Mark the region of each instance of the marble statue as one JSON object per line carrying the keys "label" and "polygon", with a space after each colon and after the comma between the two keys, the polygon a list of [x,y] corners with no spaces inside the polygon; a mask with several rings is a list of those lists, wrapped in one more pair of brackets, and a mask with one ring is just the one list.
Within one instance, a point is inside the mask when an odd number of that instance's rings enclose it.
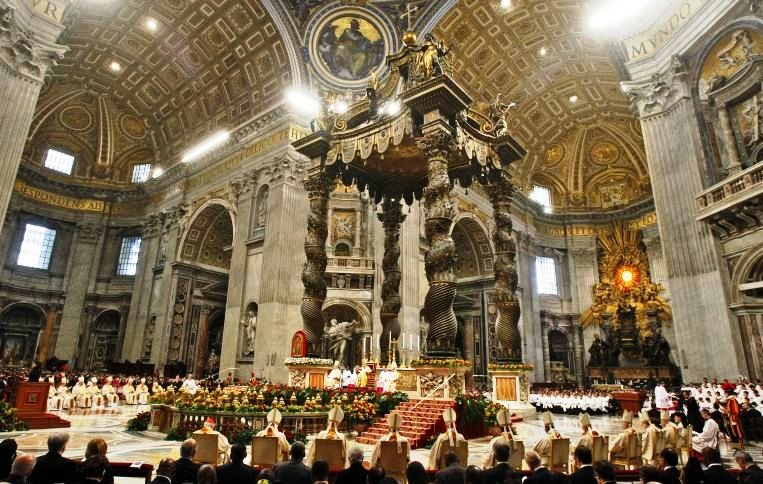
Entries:
{"label": "marble statue", "polygon": [[330,327],[328,331],[328,335],[330,340],[330,353],[333,360],[336,361],[344,362],[347,349],[347,342],[352,339],[354,329],[359,323],[354,319],[350,322],[337,323],[337,319],[332,319],[330,323]]}
{"label": "marble statue", "polygon": [[257,315],[255,311],[250,309],[242,320],[242,325],[244,328],[246,339],[246,348],[243,355],[251,355],[254,353],[257,321]]}

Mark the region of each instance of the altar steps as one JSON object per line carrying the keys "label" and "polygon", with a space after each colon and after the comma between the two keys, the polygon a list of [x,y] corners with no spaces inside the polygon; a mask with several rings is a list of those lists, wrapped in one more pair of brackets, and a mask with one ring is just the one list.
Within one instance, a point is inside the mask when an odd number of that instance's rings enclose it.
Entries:
{"label": "altar steps", "polygon": [[71,424],[69,421],[63,419],[57,415],[50,413],[33,413],[17,412],[16,417],[25,423],[30,430],[54,428],[69,428]]}
{"label": "altar steps", "polygon": [[[454,406],[454,401],[431,400],[427,401],[417,400],[410,400],[399,405],[396,409],[403,416],[403,423],[399,433],[407,438],[412,449],[422,447],[437,430],[439,424],[440,430],[444,429],[444,423],[442,419],[443,410]],[[387,422],[387,414],[383,418],[379,419],[365,432],[357,438],[358,443],[374,444],[383,436],[389,434],[389,428]]]}

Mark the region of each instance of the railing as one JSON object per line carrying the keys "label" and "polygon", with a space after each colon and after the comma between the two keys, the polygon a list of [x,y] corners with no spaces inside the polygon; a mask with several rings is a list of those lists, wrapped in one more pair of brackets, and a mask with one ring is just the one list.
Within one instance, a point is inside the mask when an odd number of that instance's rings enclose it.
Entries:
{"label": "railing", "polygon": [[352,268],[374,270],[374,259],[361,258],[345,257],[329,256],[327,263],[327,268]]}
{"label": "railing", "polygon": [[440,390],[440,389],[444,389],[446,384],[449,383],[450,379],[457,375],[453,373],[443,380],[443,382],[433,389],[410,409],[411,412],[417,408],[421,404],[425,402],[433,399],[436,392]]}
{"label": "railing", "polygon": [[696,197],[699,210],[697,219],[701,220],[741,202],[763,193],[763,163],[759,163],[727,178],[721,182],[705,190]]}

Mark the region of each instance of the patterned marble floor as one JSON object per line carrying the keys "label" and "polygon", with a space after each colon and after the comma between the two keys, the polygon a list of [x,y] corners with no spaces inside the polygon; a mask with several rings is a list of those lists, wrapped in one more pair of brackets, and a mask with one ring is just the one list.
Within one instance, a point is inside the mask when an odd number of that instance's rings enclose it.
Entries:
{"label": "patterned marble floor", "polygon": [[[126,421],[140,411],[147,410],[147,407],[120,407],[116,409],[103,411],[97,414],[79,412],[63,416],[71,422],[71,439],[64,455],[74,459],[82,459],[88,440],[99,437],[108,443],[108,456],[111,461],[130,462],[142,461],[156,465],[162,457],[179,457],[179,443],[166,441],[163,434],[150,432],[133,433],[124,430]],[[56,429],[30,431],[1,434],[0,439],[9,438],[16,439],[20,451],[41,454],[46,452],[46,441],[48,436]],[[537,417],[517,424],[519,436],[525,443],[526,449],[530,449],[543,435],[543,424]],[[555,425],[563,435],[570,437],[573,444],[580,437],[576,416],[555,415]],[[592,423],[594,428],[606,435],[614,435],[619,433],[621,426],[618,418],[607,416],[592,416]],[[469,464],[480,465],[490,439],[484,438],[469,440]],[[759,443],[748,444],[748,449],[759,463],[763,463],[763,446]],[[429,453],[427,449],[412,450],[412,459],[420,461],[426,465]],[[731,464],[734,449],[723,442],[721,448],[725,460]],[[370,459],[372,445],[358,444]],[[350,440],[349,447],[355,444]]]}

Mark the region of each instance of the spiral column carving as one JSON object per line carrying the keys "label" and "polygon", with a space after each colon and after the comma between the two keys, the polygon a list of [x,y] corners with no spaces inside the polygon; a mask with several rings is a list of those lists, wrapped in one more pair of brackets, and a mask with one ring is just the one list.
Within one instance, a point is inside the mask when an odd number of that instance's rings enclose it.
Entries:
{"label": "spiral column carving", "polygon": [[405,219],[400,201],[400,195],[385,195],[382,205],[382,213],[377,216],[382,223],[385,231],[384,250],[382,261],[382,268],[384,275],[381,291],[382,303],[380,314],[380,318],[382,326],[382,331],[379,342],[381,350],[381,363],[386,364],[393,358],[389,352],[390,337],[398,341],[401,333],[401,326],[398,319],[401,303],[399,290],[401,278],[401,273],[398,262],[400,255],[399,237],[402,223]]}
{"label": "spiral column carving", "polygon": [[454,139],[448,131],[438,130],[417,139],[417,144],[425,154],[428,160],[428,183],[424,190],[425,230],[430,247],[425,256],[425,268],[429,286],[424,305],[424,310],[429,326],[427,338],[427,357],[454,357],[457,323],[453,309],[453,302],[456,292],[456,279],[453,269],[456,258],[455,244],[449,233],[456,211],[452,200],[447,157],[457,149]]}
{"label": "spiral column carving", "polygon": [[322,174],[305,179],[304,185],[309,197],[309,210],[307,224],[307,233],[304,245],[306,261],[303,267],[302,278],[304,289],[301,310],[304,331],[308,342],[308,352],[315,356],[319,355],[321,339],[324,329],[324,321],[322,311],[322,307],[326,297],[327,289],[324,277],[327,263],[327,257],[325,246],[328,233],[328,204],[330,195],[336,186],[336,181],[327,178]]}
{"label": "spiral column carving", "polygon": [[500,360],[522,362],[521,338],[518,327],[520,316],[520,305],[516,295],[518,277],[515,265],[516,245],[512,236],[512,222],[510,212],[512,197],[514,188],[507,173],[500,171],[490,182],[486,188],[487,193],[493,208],[495,227],[493,238],[495,249],[494,265],[495,285],[495,301],[498,308],[498,317],[496,321],[496,334],[502,348]]}

